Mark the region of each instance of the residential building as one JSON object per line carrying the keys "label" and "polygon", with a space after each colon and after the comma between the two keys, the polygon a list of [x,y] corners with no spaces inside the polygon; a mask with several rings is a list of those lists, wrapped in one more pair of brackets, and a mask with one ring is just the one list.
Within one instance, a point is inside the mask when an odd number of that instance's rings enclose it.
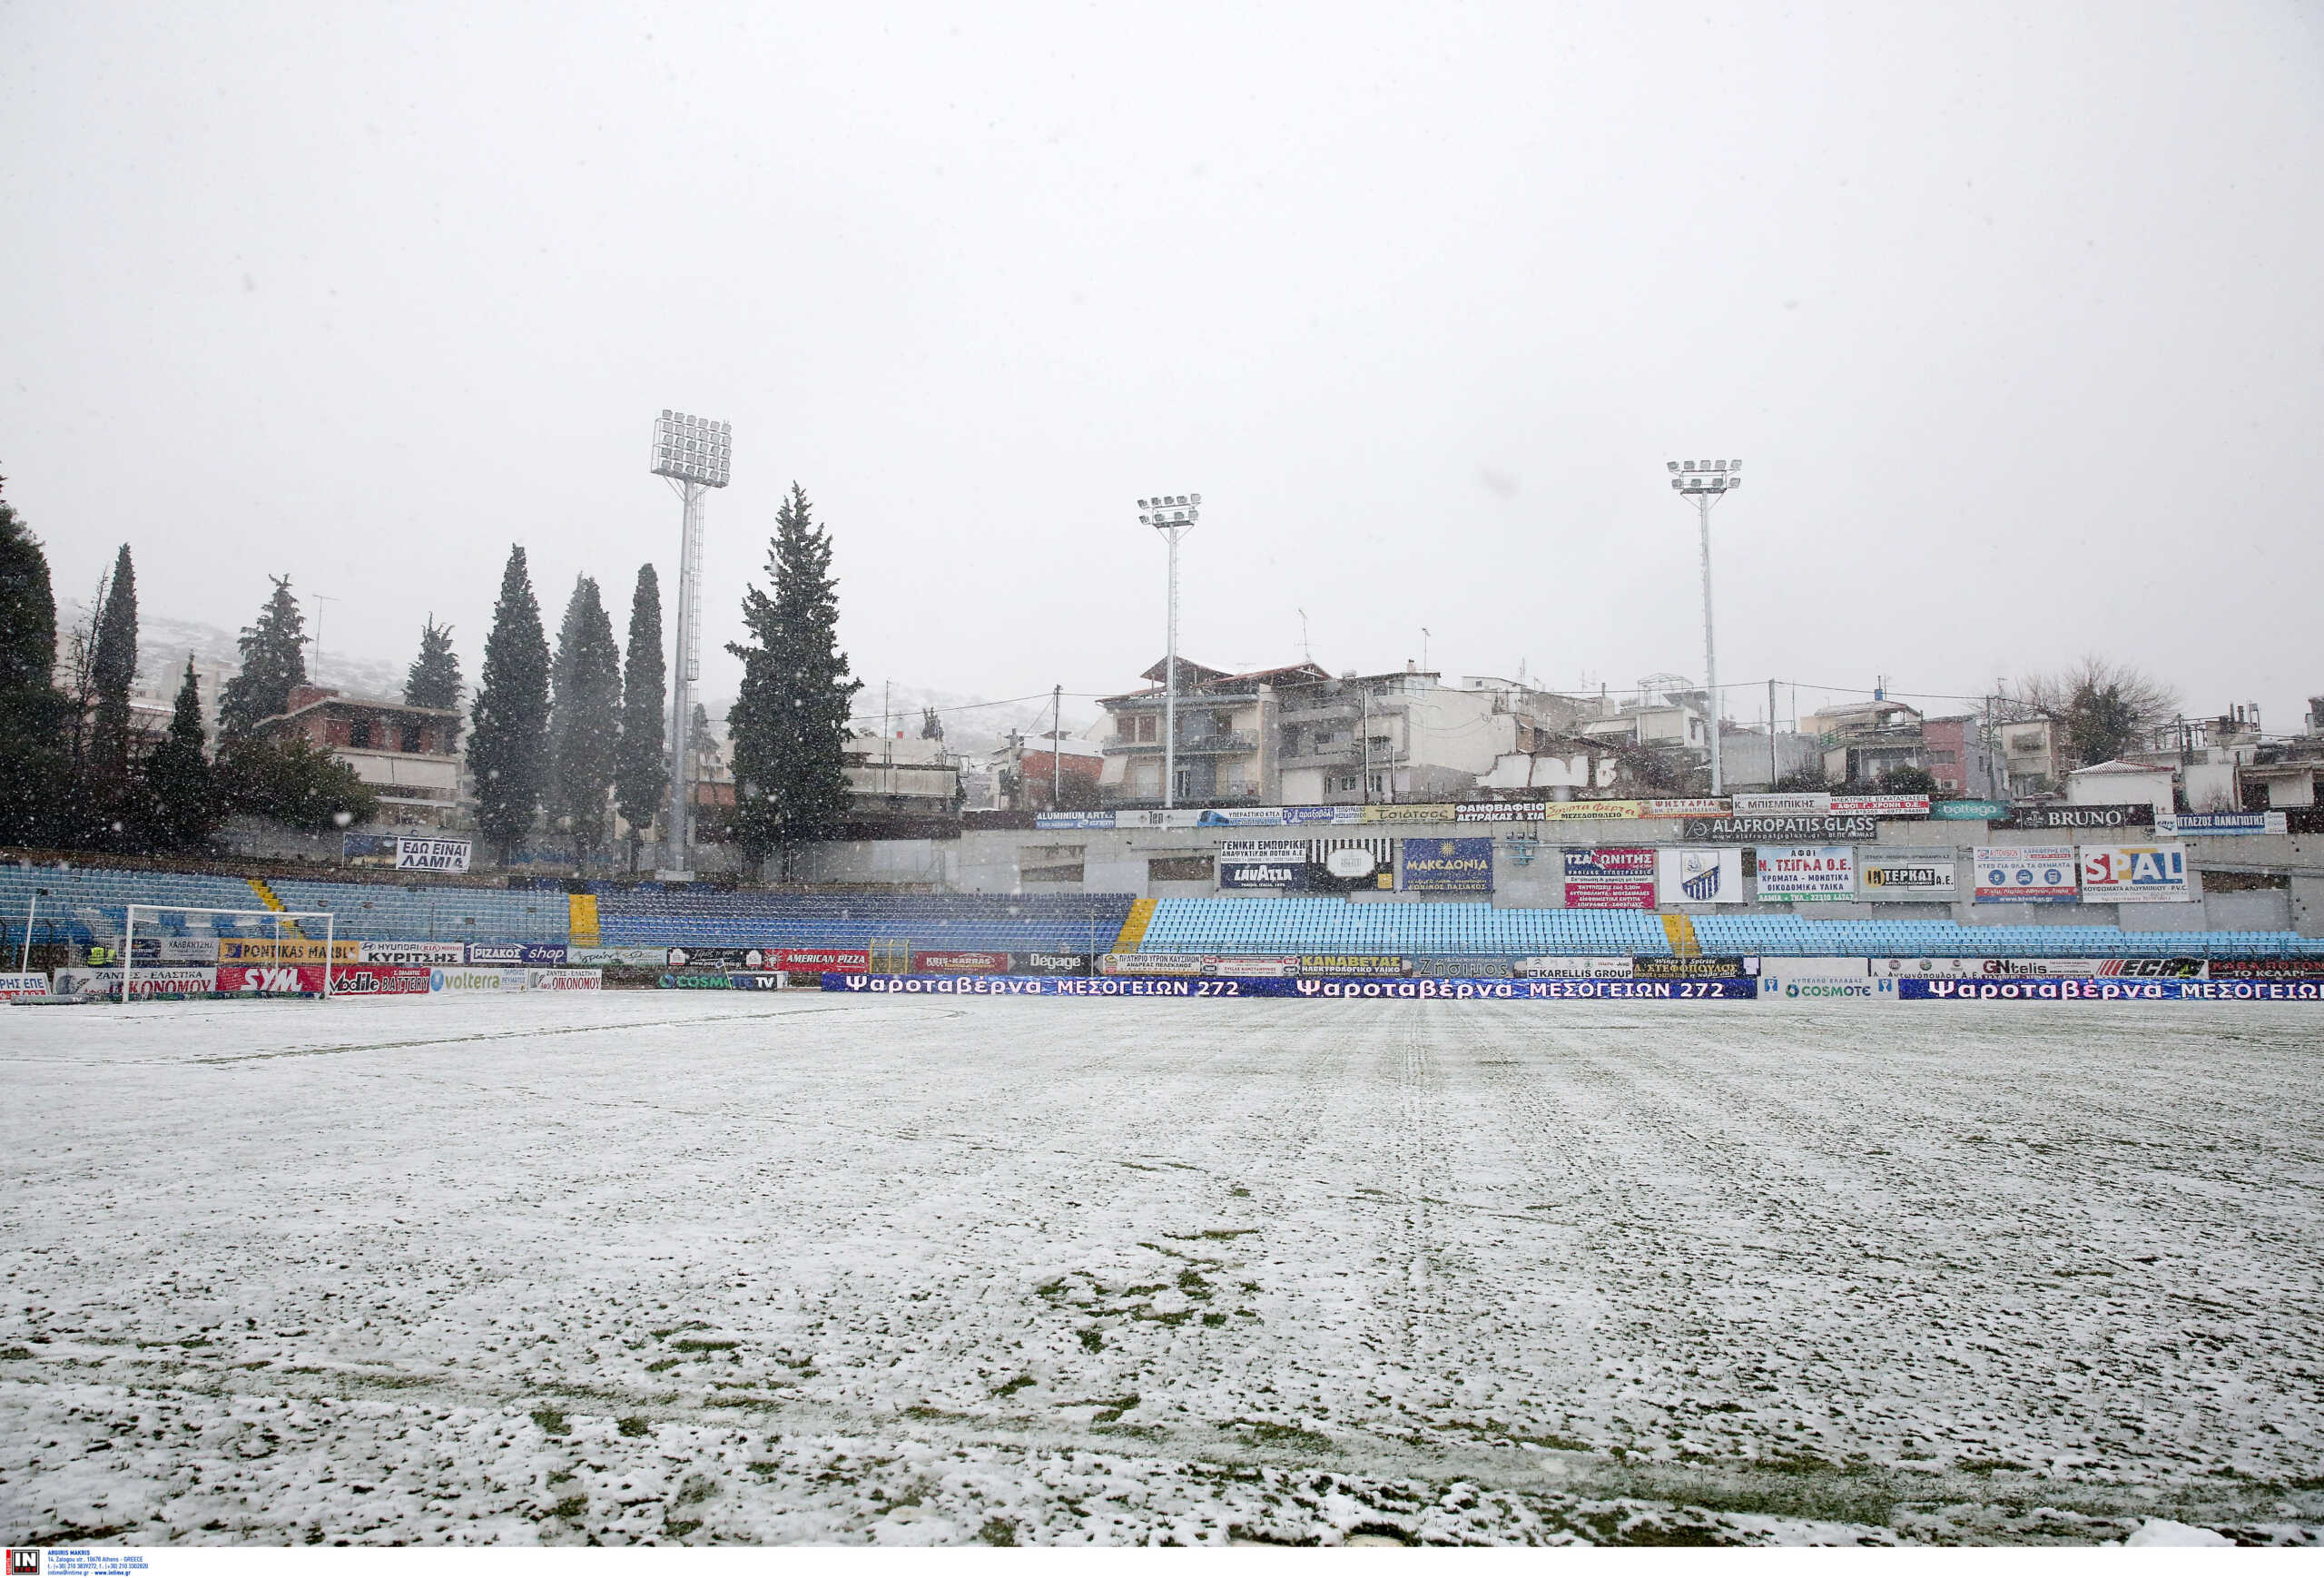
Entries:
{"label": "residential building", "polygon": [[[1329,681],[1327,673],[1309,663],[1244,674],[1229,673],[1178,659],[1174,801],[1182,806],[1285,804],[1277,735],[1285,687],[1298,688]],[[1101,741],[1104,761],[1098,783],[1100,804],[1108,807],[1159,806],[1164,801],[1165,664],[1159,661],[1142,675],[1152,686],[1101,701],[1112,727]]]}
{"label": "residential building", "polygon": [[990,754],[988,764],[993,810],[1094,810],[1099,805],[1099,786],[1107,759],[1103,745],[1045,731],[1029,739],[1012,730],[1008,741]]}
{"label": "residential building", "polygon": [[1817,737],[1825,779],[1831,784],[1876,784],[1886,773],[1900,768],[1927,769],[1924,716],[1917,708],[1877,696],[1871,701],[1823,707],[1802,721],[1802,730]]}
{"label": "residential building", "polygon": [[301,684],[291,687],[285,713],[261,721],[252,732],[261,739],[304,738],[346,763],[379,798],[380,811],[373,825],[445,826],[457,821],[461,774],[458,742],[461,718],[457,710],[411,706],[388,698],[349,696],[333,688]]}
{"label": "residential building", "polygon": [[852,795],[851,816],[866,824],[956,817],[961,804],[960,764],[940,739],[901,735],[890,740],[869,735],[849,741],[843,750],[846,774]]}
{"label": "residential building", "polygon": [[2054,792],[2062,782],[2065,768],[2065,744],[2063,725],[2045,715],[2001,721],[1995,728],[2007,793],[2012,798]]}
{"label": "residential building", "polygon": [[1925,752],[1924,766],[1941,793],[1975,799],[2004,799],[2008,795],[2006,774],[1998,754],[1986,743],[1983,718],[1974,714],[1924,719],[1922,729]]}

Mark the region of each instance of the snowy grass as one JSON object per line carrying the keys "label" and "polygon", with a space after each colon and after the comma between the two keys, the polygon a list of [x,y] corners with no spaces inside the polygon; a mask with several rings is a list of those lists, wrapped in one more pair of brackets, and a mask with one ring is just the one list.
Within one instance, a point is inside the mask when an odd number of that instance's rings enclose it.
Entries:
{"label": "snowy grass", "polygon": [[2171,1519],[2250,1541],[2311,1541],[2324,1524],[2324,1161],[2312,1009],[2195,1005],[2159,1017],[2101,1005],[1879,1007],[884,1000],[617,993],[0,1011],[0,1090],[15,1122],[0,1227],[0,1520],[10,1541],[1620,1542],[2111,1540]]}

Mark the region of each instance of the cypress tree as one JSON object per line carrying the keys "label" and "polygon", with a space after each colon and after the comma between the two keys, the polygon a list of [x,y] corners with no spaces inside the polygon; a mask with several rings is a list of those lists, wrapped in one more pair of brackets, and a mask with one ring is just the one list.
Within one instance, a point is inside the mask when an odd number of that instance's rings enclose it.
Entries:
{"label": "cypress tree", "polygon": [[636,869],[640,847],[662,806],[668,786],[665,715],[666,675],[663,649],[661,609],[656,572],[649,562],[640,567],[633,597],[623,678],[621,730],[615,776],[617,801],[622,817],[629,824],[630,866]]}
{"label": "cypress tree", "polygon": [[150,808],[151,843],[165,852],[190,852],[205,847],[221,817],[218,798],[204,748],[206,735],[202,721],[200,691],[192,658],[189,656],[167,734],[145,764],[145,783]]}
{"label": "cypress tree", "polygon": [[129,545],[119,548],[97,626],[92,665],[94,707],[88,764],[93,778],[109,793],[117,793],[127,781],[131,745],[130,699],[137,668],[138,616],[134,571]]}
{"label": "cypress tree", "polygon": [[595,579],[578,577],[561,626],[553,673],[552,748],[553,764],[552,803],[568,824],[578,859],[591,858],[601,851],[606,830],[609,796],[615,777],[621,700],[620,654]]}
{"label": "cypress tree", "polygon": [[48,564],[41,545],[5,498],[0,498],[0,843],[34,844],[46,842],[64,798],[67,702],[54,687],[56,634],[55,605]]}
{"label": "cypress tree", "polygon": [[507,560],[492,626],[485,646],[481,681],[474,709],[469,763],[477,783],[479,824],[487,837],[499,845],[505,864],[522,847],[533,826],[546,785],[550,670],[549,653],[537,600],[530,586],[525,548],[515,545]]}
{"label": "cypress tree", "polygon": [[253,625],[242,630],[238,642],[241,657],[241,670],[222,687],[219,719],[222,742],[247,737],[261,721],[287,712],[290,689],[307,681],[303,615],[290,591],[289,577],[271,577],[276,587]]}
{"label": "cypress tree", "polygon": [[838,837],[852,802],[843,760],[852,700],[862,683],[850,678],[846,656],[837,647],[837,586],[830,572],[831,538],[814,524],[804,491],[795,483],[779,512],[767,561],[773,594],[747,586],[742,605],[749,641],[727,646],[744,666],[739,698],[730,713],[732,764],[738,790],[734,825],[739,841],[757,862],[780,850],[787,868],[798,843]]}
{"label": "cypress tree", "polygon": [[458,659],[451,645],[451,626],[437,625],[430,613],[424,623],[419,653],[409,669],[403,693],[405,705],[454,710],[459,707],[464,686]]}

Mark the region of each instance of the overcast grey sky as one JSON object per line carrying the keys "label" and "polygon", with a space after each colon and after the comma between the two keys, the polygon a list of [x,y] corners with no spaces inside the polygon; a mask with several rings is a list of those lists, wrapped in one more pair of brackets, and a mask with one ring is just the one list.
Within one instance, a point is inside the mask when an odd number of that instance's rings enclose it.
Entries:
{"label": "overcast grey sky", "polygon": [[[129,540],[148,609],[239,626],[279,573],[332,597],[330,646],[404,658],[427,611],[452,620],[472,679],[507,543],[525,542],[552,628],[576,572],[598,577],[620,626],[638,563],[674,564],[678,505],[645,467],[651,418],[666,404],[733,422],[735,479],[709,512],[710,645],[730,638],[782,489],[800,479],[834,534],[845,642],[862,677],[996,695],[1124,687],[1162,646],[1163,550],[1133,508],[1147,490],[1201,490],[1206,513],[1186,544],[1182,651],[1219,666],[1295,661],[1305,607],[1317,662],[1375,669],[1428,654],[1447,673],[1531,671],[1564,686],[1701,669],[1693,517],[1667,488],[1666,458],[1741,455],[1750,484],[1716,514],[1722,678],[1968,692],[2094,648],[2152,669],[2202,713],[2256,699],[2280,731],[2323,684],[2314,475],[2324,384],[2324,10],[2299,5],[939,6],[73,5],[6,0],[0,15],[0,466],[72,595]],[[731,695],[736,666],[717,654],[705,689]]]}

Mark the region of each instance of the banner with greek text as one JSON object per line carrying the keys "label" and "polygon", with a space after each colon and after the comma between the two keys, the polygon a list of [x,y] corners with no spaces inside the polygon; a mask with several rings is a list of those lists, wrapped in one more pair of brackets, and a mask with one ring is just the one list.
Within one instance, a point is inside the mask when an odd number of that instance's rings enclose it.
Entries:
{"label": "banner with greek text", "polygon": [[1814,846],[1758,846],[1755,861],[1758,896],[1764,902],[1853,900],[1856,896],[1856,866],[1852,845],[1817,845]]}
{"label": "banner with greek text", "polygon": [[2078,896],[2076,855],[2073,846],[2029,846],[2022,847],[1977,847],[1972,852],[1975,877],[1974,901],[1978,902],[2073,902]]}
{"label": "banner with greek text", "polygon": [[1654,910],[1657,851],[1651,847],[1602,847],[1563,849],[1564,903],[1570,909]]}

